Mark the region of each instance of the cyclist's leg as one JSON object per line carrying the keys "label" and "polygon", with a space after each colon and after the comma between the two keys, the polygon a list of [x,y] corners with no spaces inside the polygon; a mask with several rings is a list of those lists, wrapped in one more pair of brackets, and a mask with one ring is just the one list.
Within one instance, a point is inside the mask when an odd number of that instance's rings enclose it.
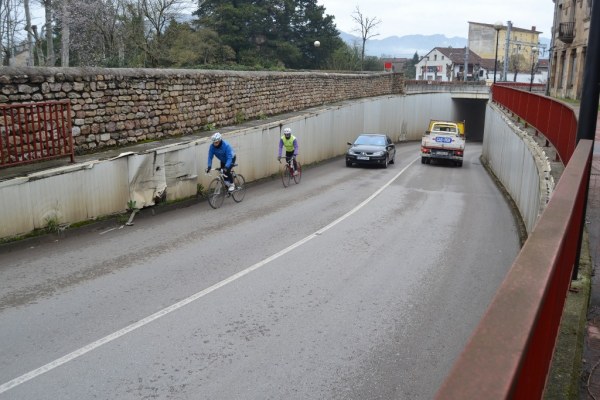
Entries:
{"label": "cyclist's leg", "polygon": [[223,163],[222,161],[221,166],[224,170],[225,179],[228,184],[231,183],[233,183],[233,179],[232,175],[231,170],[236,161],[237,156],[235,156],[232,158],[232,162],[230,167],[228,168],[225,167],[225,163]]}
{"label": "cyclist's leg", "polygon": [[224,162],[221,162],[221,169],[223,170],[225,183],[228,185],[232,183],[230,168],[229,169],[227,168],[226,167]]}
{"label": "cyclist's leg", "polygon": [[293,166],[294,174],[297,170],[297,165],[296,160],[294,156],[294,152],[293,151],[289,152],[286,151],[286,161],[289,162],[290,158],[293,162],[292,163],[292,168]]}
{"label": "cyclist's leg", "polygon": [[[286,151],[286,162],[288,162],[293,159],[293,156],[294,152],[292,151],[290,152]],[[295,170],[296,167],[295,162],[293,162],[293,166]]]}

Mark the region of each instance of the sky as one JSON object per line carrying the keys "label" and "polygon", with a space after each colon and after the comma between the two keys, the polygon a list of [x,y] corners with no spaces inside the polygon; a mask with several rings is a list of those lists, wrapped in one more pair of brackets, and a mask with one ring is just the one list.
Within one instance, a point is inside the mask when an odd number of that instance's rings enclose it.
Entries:
{"label": "sky", "polygon": [[534,25],[537,31],[544,32],[539,36],[550,38],[553,19],[554,5],[553,0],[474,0],[470,1],[450,0],[354,0],[317,0],[318,4],[325,7],[325,14],[334,16],[337,30],[356,35],[357,23],[352,19],[352,15],[358,5],[364,17],[376,18],[382,22],[372,31],[379,34],[375,39],[382,39],[392,36],[401,36],[417,34],[427,35],[442,34],[449,38],[457,36],[464,38],[468,38],[468,22],[474,22],[494,24],[501,21],[505,26],[507,21],[511,21],[514,27],[529,29]]}

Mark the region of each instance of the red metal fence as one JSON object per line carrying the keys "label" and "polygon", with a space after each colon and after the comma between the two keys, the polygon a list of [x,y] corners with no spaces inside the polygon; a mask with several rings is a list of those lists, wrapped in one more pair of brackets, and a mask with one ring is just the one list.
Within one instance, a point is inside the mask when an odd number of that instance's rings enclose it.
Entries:
{"label": "red metal fence", "polygon": [[577,251],[577,240],[581,227],[585,196],[591,162],[592,140],[581,140],[564,171],[550,200],[534,229],[514,262],[508,274],[485,314],[437,395],[436,399],[538,399],[542,397],[554,349],[563,308],[570,282]]}
{"label": "red metal fence", "polygon": [[561,317],[578,251],[577,237],[581,233],[587,185],[591,168],[593,141],[581,139],[575,148],[577,119],[571,109],[551,99],[508,88],[494,86],[494,99],[538,129],[559,149],[560,156],[567,165],[548,203],[471,338],[437,394],[435,399],[542,399],[558,334]]}
{"label": "red metal fence", "polygon": [[577,121],[574,111],[569,107],[553,99],[532,93],[505,86],[494,85],[492,91],[492,100],[505,107],[542,133],[553,145],[556,149],[563,163],[567,164],[575,148],[576,143]]}
{"label": "red metal fence", "polygon": [[74,162],[74,152],[71,119],[71,108],[69,100],[20,104],[0,105],[0,168],[56,158],[69,156],[71,161]]}

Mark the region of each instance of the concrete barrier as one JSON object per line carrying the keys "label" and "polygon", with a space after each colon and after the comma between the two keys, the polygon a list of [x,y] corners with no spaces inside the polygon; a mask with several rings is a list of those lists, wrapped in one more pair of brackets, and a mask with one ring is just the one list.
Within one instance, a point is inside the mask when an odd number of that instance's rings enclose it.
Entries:
{"label": "concrete barrier", "polygon": [[[194,196],[200,186],[206,188],[212,176],[205,174],[209,141],[205,138],[182,138],[181,142],[168,145],[157,143],[155,147],[140,153],[126,152],[112,159],[90,161],[44,171],[0,182],[0,239],[26,234],[49,225],[66,225],[124,212],[132,205],[138,208],[153,206],[158,199],[177,200]],[[363,132],[385,132],[396,142],[419,140],[431,118],[453,119],[455,111],[451,93],[380,96],[309,109],[293,115],[283,116],[280,120],[223,130],[224,137],[232,144],[238,155],[238,171],[251,181],[270,176],[278,171],[279,165],[276,159],[278,142],[283,127],[290,127],[300,141],[300,161],[305,165],[343,155],[347,148],[347,143]],[[527,216],[536,214],[538,191],[536,165],[526,145],[519,145],[506,129],[494,109],[488,107],[487,114],[494,117],[487,121],[484,148],[491,165],[502,176],[506,175],[511,193]],[[498,151],[499,158],[491,157]]]}

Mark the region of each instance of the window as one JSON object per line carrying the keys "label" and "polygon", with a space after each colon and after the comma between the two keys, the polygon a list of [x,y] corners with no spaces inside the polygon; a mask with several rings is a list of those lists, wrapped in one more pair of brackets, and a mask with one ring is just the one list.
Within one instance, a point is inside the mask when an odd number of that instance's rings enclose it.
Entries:
{"label": "window", "polygon": [[437,61],[437,55],[434,55],[434,61]]}
{"label": "window", "polygon": [[567,83],[567,88],[572,88],[574,83],[574,81],[576,74],[576,51],[572,50],[569,59],[569,67]]}
{"label": "window", "polygon": [[560,72],[558,84],[558,88],[563,88],[564,77],[566,72],[566,52],[563,51],[560,56],[560,66],[561,70]]}

